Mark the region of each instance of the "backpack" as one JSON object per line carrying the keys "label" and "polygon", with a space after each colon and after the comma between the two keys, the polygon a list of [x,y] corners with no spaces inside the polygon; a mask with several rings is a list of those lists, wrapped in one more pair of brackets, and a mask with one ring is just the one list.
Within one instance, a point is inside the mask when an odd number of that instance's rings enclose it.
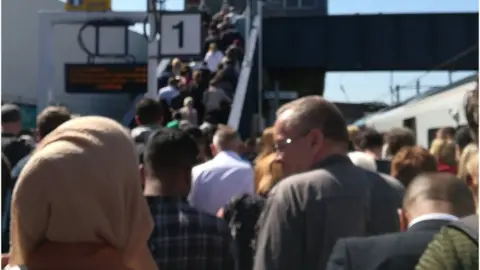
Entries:
{"label": "backpack", "polygon": [[257,222],[264,207],[265,200],[266,199],[258,195],[245,194],[234,198],[224,207],[224,218],[228,224],[235,245],[236,259],[238,257],[236,270],[251,270],[253,266],[253,258],[255,250],[254,248],[257,228]]}
{"label": "backpack", "polygon": [[479,231],[479,217],[476,215],[471,215],[458,220],[453,222],[446,226],[457,229],[465,234],[478,245]]}

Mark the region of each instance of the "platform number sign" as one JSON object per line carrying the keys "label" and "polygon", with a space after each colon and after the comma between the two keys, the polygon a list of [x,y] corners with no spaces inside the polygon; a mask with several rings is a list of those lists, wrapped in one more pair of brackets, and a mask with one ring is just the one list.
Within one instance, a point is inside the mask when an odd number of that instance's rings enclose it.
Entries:
{"label": "platform number sign", "polygon": [[179,21],[178,23],[171,27],[176,30],[177,30],[178,34],[178,46],[179,48],[183,48],[184,46],[184,25],[183,21]]}
{"label": "platform number sign", "polygon": [[183,13],[179,13],[161,14],[161,30],[160,37],[161,55],[165,57],[173,57],[188,56],[193,57],[201,55],[202,43],[202,26],[200,13]]}

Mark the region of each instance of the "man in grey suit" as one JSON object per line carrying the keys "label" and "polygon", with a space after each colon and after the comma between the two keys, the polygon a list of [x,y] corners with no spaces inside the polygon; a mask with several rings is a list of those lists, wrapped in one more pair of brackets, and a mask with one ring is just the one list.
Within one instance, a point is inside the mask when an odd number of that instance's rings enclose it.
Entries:
{"label": "man in grey suit", "polygon": [[275,146],[279,161],[283,166],[284,173],[290,176],[283,180],[271,191],[263,213],[259,221],[260,228],[257,241],[254,270],[288,270],[293,269],[312,270],[325,269],[330,254],[337,240],[344,237],[372,235],[399,231],[397,208],[400,204],[396,191],[379,174],[355,167],[347,156],[349,139],[344,118],[336,106],[319,96],[309,96],[287,103],[279,109],[274,127],[275,133]]}

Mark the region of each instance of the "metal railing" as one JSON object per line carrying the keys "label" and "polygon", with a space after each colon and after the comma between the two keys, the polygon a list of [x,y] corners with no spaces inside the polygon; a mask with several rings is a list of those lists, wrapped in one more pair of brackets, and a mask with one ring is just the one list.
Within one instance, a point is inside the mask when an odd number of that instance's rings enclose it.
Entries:
{"label": "metal railing", "polygon": [[254,56],[257,44],[258,36],[258,31],[259,19],[256,15],[253,21],[253,26],[247,38],[247,44],[246,48],[245,55],[243,62],[235,92],[234,99],[232,104],[230,113],[228,121],[228,125],[233,128],[238,130],[240,123],[241,118],[246,95],[247,93],[250,76],[254,60]]}

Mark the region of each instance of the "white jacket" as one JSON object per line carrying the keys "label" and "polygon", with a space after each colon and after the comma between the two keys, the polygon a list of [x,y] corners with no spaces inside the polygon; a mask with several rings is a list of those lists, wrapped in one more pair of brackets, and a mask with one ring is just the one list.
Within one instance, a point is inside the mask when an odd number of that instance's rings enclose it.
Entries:
{"label": "white jacket", "polygon": [[217,50],[213,52],[209,51],[205,56],[204,60],[207,64],[208,68],[211,72],[216,72],[219,64],[220,64],[224,56],[224,55],[221,51]]}

